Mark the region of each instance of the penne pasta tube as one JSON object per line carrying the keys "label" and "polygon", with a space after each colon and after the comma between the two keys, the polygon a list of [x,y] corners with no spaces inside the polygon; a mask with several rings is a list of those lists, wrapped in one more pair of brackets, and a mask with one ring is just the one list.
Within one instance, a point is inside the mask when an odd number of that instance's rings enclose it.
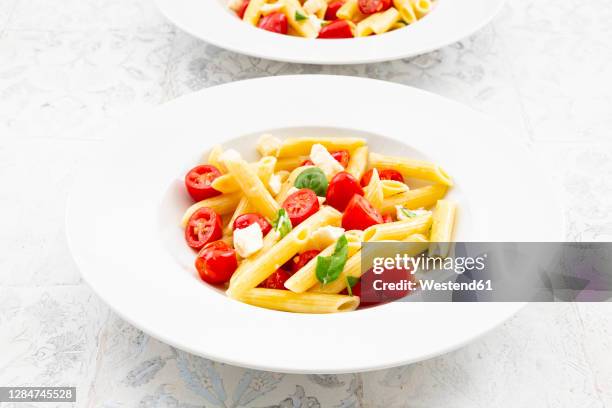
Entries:
{"label": "penne pasta tube", "polygon": [[[332,255],[335,249],[336,241],[323,250],[319,255],[311,260],[285,282],[285,287],[293,292],[300,293],[305,292],[319,282],[316,276],[317,257],[320,256],[328,256]],[[350,257],[360,250],[361,244],[360,236],[356,234],[351,234],[347,233],[346,236],[349,243],[348,250],[348,256]]]}
{"label": "penne pasta tube", "polygon": [[242,260],[240,263],[241,268],[238,268],[234,273],[230,279],[230,286],[239,278],[239,274],[246,270],[248,270],[247,265],[262,256],[274,246],[278,242],[279,238],[278,234],[271,230],[263,239],[263,247],[259,251],[247,258]]}
{"label": "penne pasta tube", "polygon": [[338,19],[349,21],[359,21],[366,17],[359,9],[358,0],[347,0],[337,12],[336,15]]}
{"label": "penne pasta tube", "polygon": [[299,313],[311,313],[315,314],[345,312],[355,310],[359,305],[359,298],[355,296],[335,295],[316,293],[295,293],[285,290],[258,288],[247,290],[241,299],[241,301],[254,306],[281,311]]}
{"label": "penne pasta tube", "polygon": [[397,194],[404,193],[410,190],[409,186],[404,183],[394,180],[381,180],[382,189],[383,193],[383,197],[386,198],[393,196]]}
{"label": "penne pasta tube", "polygon": [[307,245],[310,238],[311,233],[319,227],[325,225],[339,226],[341,218],[341,213],[329,206],[324,206],[315,214],[305,220],[279,241],[269,250],[263,253],[252,261],[240,265],[234,274],[238,273],[237,277],[231,283],[227,291],[228,296],[238,299],[248,290],[257,286]]}
{"label": "penne pasta tube", "polygon": [[414,10],[412,5],[411,0],[393,0],[394,7],[398,10],[403,21],[407,24],[411,24],[417,21],[417,17]]}
{"label": "penne pasta tube", "polygon": [[453,231],[456,213],[456,203],[446,200],[439,200],[437,203],[433,213],[433,219],[430,238],[431,244],[429,254],[431,256],[447,257],[449,252]]}
{"label": "penne pasta tube", "polygon": [[[267,184],[272,174],[273,174],[276,161],[276,158],[271,156],[262,157],[258,162],[250,164],[249,165],[268,189]],[[214,189],[223,193],[231,193],[240,191],[240,185],[232,174],[225,174],[215,179],[214,179],[211,185]]]}
{"label": "penne pasta tube", "polygon": [[186,226],[191,216],[199,209],[204,207],[208,207],[214,210],[217,214],[222,215],[230,214],[231,212],[235,210],[241,199],[241,193],[234,193],[232,194],[225,194],[203,200],[194,204],[187,209],[182,217],[181,224],[184,228]]}
{"label": "penne pasta tube", "polygon": [[430,12],[432,7],[432,3],[431,0],[410,0],[414,9],[417,18],[420,19],[422,18]]}
{"label": "penne pasta tube", "polygon": [[228,172],[223,163],[219,159],[223,152],[222,145],[215,145],[211,150],[205,159],[204,164],[209,164],[214,166],[221,171],[222,174]]}
{"label": "penne pasta tube", "polygon": [[298,156],[289,157],[278,159],[276,163],[275,170],[278,171],[284,170],[291,171],[298,167],[300,167],[303,162],[309,159],[309,156],[304,155]]}
{"label": "penne pasta tube", "polygon": [[407,191],[403,193],[397,194],[389,197],[384,200],[381,210],[382,213],[389,213],[395,211],[395,205],[401,205],[409,209],[427,208],[436,204],[438,200],[443,198],[447,191],[447,187],[443,185],[431,185]]}
{"label": "penne pasta tube", "polygon": [[251,0],[244,13],[243,20],[244,21],[254,26],[257,25],[262,15],[262,8],[265,4],[267,0]]}
{"label": "penne pasta tube", "polygon": [[359,181],[365,172],[367,168],[368,164],[368,159],[369,151],[367,146],[362,146],[355,149],[351,154],[350,160],[346,170],[349,173]]}
{"label": "penne pasta tube", "polygon": [[449,186],[454,185],[448,174],[439,166],[435,164],[423,161],[410,159],[399,157],[395,157],[374,153],[370,153],[370,167],[383,169],[384,168],[394,169],[400,172],[404,177],[422,179]]}
{"label": "penne pasta tube", "polygon": [[225,165],[240,187],[252,207],[256,209],[258,213],[270,220],[275,218],[280,207],[258,176],[249,165],[249,164],[236,154],[228,155],[227,151],[222,158]]}
{"label": "penne pasta tube", "polygon": [[378,171],[375,168],[369,183],[364,190],[364,196],[372,206],[379,210],[382,210],[384,198],[383,194],[383,190],[381,182]]}
{"label": "penne pasta tube", "polygon": [[313,144],[322,144],[328,151],[347,150],[351,151],[366,144],[365,138],[352,138],[348,137],[334,138],[312,137],[306,137],[302,138],[288,138],[283,140],[278,150],[277,158],[294,157],[304,155],[309,155]]}
{"label": "penne pasta tube", "polygon": [[373,14],[358,23],[356,27],[355,36],[358,37],[362,37],[370,35],[374,33],[377,34],[382,34],[390,30],[400,19],[400,14],[397,9],[391,7],[385,11]]}
{"label": "penne pasta tube", "polygon": [[411,235],[425,233],[430,229],[432,221],[432,214],[427,214],[406,220],[374,225],[366,229],[363,236],[364,242],[391,240],[402,240]]}
{"label": "penne pasta tube", "polygon": [[297,17],[298,15],[307,16],[307,14],[299,0],[281,0],[284,4],[284,11],[289,24],[293,30],[303,37],[310,38],[316,38],[318,34],[318,29],[310,18],[300,19]]}

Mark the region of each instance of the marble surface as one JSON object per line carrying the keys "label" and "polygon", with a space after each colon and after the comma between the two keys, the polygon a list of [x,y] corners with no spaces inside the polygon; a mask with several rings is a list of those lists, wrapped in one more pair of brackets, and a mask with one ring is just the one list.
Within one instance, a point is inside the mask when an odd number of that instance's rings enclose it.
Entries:
{"label": "marble surface", "polygon": [[0,209],[0,385],[72,385],[78,387],[78,406],[97,407],[410,407],[612,407],[612,308],[610,304],[531,304],[498,329],[462,349],[418,364],[365,374],[306,376],[261,372],[215,363],[177,350],[147,336],[116,316],[83,284],[67,249],[63,223],[66,195],[84,156],[98,147],[102,129],[133,110],[151,106],[209,86],[239,79],[281,74],[326,73],[372,77],[420,87],[462,102],[501,121],[546,164],[566,212],[567,240],[610,240],[612,236],[612,42],[612,3],[608,0],[518,0],[510,2],[492,23],[470,38],[423,56],[381,64],[332,67],[292,65],[246,57],[213,47],[175,29],[160,16],[150,0],[0,0]]}

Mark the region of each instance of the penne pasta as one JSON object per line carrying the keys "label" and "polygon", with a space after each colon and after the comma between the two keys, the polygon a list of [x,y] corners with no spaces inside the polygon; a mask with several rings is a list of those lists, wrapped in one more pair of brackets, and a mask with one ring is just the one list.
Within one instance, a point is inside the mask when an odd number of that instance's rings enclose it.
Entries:
{"label": "penne pasta", "polygon": [[370,156],[370,166],[373,168],[387,168],[397,170],[405,177],[425,180],[449,186],[453,185],[451,178],[448,175],[440,166],[427,162],[423,161],[371,153]]}
{"label": "penne pasta", "polygon": [[419,216],[406,220],[374,225],[366,229],[363,236],[364,242],[390,240],[402,240],[411,235],[425,233],[429,231],[432,223],[432,216],[428,213],[427,215]]}
{"label": "penne pasta", "polygon": [[340,138],[327,138],[310,137],[306,138],[288,138],[283,140],[278,150],[277,157],[280,158],[300,156],[305,155],[309,155],[314,144],[322,144],[328,151],[347,150],[351,151],[357,148],[365,145],[365,140],[361,138],[350,138],[346,137]]}
{"label": "penne pasta", "polygon": [[[198,252],[195,266],[201,279],[213,285],[225,285],[227,297],[260,307],[294,313],[331,313],[354,310],[360,303],[360,297],[344,295],[348,285],[354,285],[363,272],[369,270],[375,257],[391,257],[400,254],[416,255],[429,249],[430,256],[448,256],[452,238],[457,205],[443,198],[452,182],[440,167],[432,163],[371,153],[364,139],[351,137],[335,138],[312,137],[279,139],[271,135],[262,135],[256,145],[262,158],[248,164],[237,151],[216,146],[208,153],[206,162],[191,169],[185,178],[186,191],[196,202],[186,210],[181,220],[187,245]],[[251,0],[250,4],[261,5],[253,12],[267,16],[292,7],[314,14],[327,7],[327,0],[278,0],[274,3]],[[412,189],[402,180],[403,175],[436,183]],[[360,194],[349,206],[345,203],[356,194]],[[352,175],[336,177],[342,170]],[[354,178],[360,184],[367,182],[365,187],[356,186]]]}
{"label": "penne pasta", "polygon": [[448,255],[453,232],[456,212],[456,204],[450,201],[444,200],[439,200],[437,203],[433,213],[433,219],[430,240],[432,243],[430,247],[429,255],[432,256],[446,257]]}
{"label": "penne pasta", "polygon": [[366,171],[368,166],[368,159],[369,151],[367,146],[362,146],[355,149],[351,154],[350,160],[346,170],[349,173],[359,181],[363,175]]}
{"label": "penne pasta", "polygon": [[378,170],[374,169],[372,176],[368,185],[364,190],[364,196],[376,209],[381,210],[383,206],[384,197],[383,194],[383,189],[379,175]]}
{"label": "penne pasta", "polygon": [[427,208],[435,205],[438,200],[443,198],[447,191],[447,187],[443,185],[431,185],[407,191],[406,192],[394,195],[385,199],[381,211],[383,213],[387,213],[395,211],[395,205],[401,205],[409,209]]}
{"label": "penne pasta", "polygon": [[394,7],[398,10],[403,21],[407,24],[411,24],[417,21],[417,17],[414,10],[411,0],[393,0]]}
{"label": "penne pasta", "polygon": [[247,290],[241,299],[244,302],[251,305],[274,310],[298,313],[310,313],[314,314],[329,313],[346,312],[355,310],[359,305],[359,298],[355,296],[335,295],[316,293],[295,293],[284,290],[258,288]]}
{"label": "penne pasta", "polygon": [[421,19],[422,18],[430,12],[432,8],[432,4],[431,0],[411,0],[412,5],[414,9],[417,19]]}
{"label": "penne pasta", "polygon": [[269,220],[273,220],[276,216],[280,207],[257,175],[252,169],[246,161],[239,157],[232,157],[228,155],[223,157],[223,161],[229,172],[234,178],[245,196],[253,207],[263,216]]}
{"label": "penne pasta", "polygon": [[394,8],[392,7],[385,11],[373,14],[358,23],[356,27],[356,37],[361,37],[368,36],[372,34],[382,34],[390,30],[394,25],[396,23],[400,21],[400,13]]}

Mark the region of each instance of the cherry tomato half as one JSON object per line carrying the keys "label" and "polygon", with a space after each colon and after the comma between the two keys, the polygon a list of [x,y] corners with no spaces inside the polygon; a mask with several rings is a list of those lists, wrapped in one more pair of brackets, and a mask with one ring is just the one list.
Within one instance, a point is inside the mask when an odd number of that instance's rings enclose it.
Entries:
{"label": "cherry tomato half", "polygon": [[384,223],[382,216],[377,209],[372,206],[363,196],[355,194],[348,204],[342,218],[342,227],[346,230],[364,230],[373,225]]}
{"label": "cherry tomato half", "polygon": [[345,20],[336,20],[322,27],[319,33],[318,38],[323,39],[334,39],[349,38],[353,38],[354,36],[352,29],[349,23]]}
{"label": "cherry tomato half", "polygon": [[293,227],[298,225],[319,210],[319,202],[317,196],[312,190],[304,188],[290,195],[284,202],[282,206],[287,212]]}
{"label": "cherry tomato half", "polygon": [[347,167],[350,159],[350,153],[346,150],[340,150],[331,153],[332,157],[337,161],[345,168]]}
{"label": "cherry tomato half", "polygon": [[393,222],[393,217],[389,214],[384,214],[383,217],[383,221],[384,223],[388,223]]}
{"label": "cherry tomato half", "polygon": [[324,19],[328,21],[332,21],[337,19],[337,11],[344,5],[344,1],[342,0],[337,0],[330,3],[329,2]]}
{"label": "cherry tomato half", "polygon": [[270,223],[262,216],[256,213],[248,213],[240,215],[236,218],[233,224],[233,230],[242,229],[246,228],[254,223],[258,223],[262,231],[262,235],[266,235],[270,231],[272,227]]}
{"label": "cherry tomato half", "polygon": [[289,279],[291,275],[286,271],[282,269],[279,269],[266,279],[260,286],[266,288],[271,289],[275,289],[286,290],[284,283]]}
{"label": "cherry tomato half", "polygon": [[288,22],[286,17],[283,13],[279,12],[275,12],[265,16],[261,18],[258,27],[265,30],[281,34],[287,34],[288,30]]}
{"label": "cherry tomato half", "polygon": [[301,164],[301,166],[314,166],[314,163],[309,159],[304,160]]}
{"label": "cherry tomato half", "polygon": [[389,180],[398,181],[404,183],[404,179],[402,175],[398,171],[391,169],[387,169],[379,171],[379,176],[381,180]]}
{"label": "cherry tomato half", "polygon": [[371,14],[379,12],[384,11],[390,8],[392,1],[390,0],[359,0],[358,3],[359,10],[364,14]]}
{"label": "cherry tomato half", "polygon": [[349,172],[338,172],[331,180],[329,184],[326,196],[326,203],[337,209],[339,211],[344,211],[351,198],[355,195],[359,195],[363,196],[364,192],[359,183]]}
{"label": "cherry tomato half", "polygon": [[237,11],[237,15],[238,15],[240,19],[243,19],[245,13],[250,3],[250,0],[243,0],[243,1],[240,7]]}
{"label": "cherry tomato half", "polygon": [[316,250],[310,250],[306,251],[295,257],[294,257],[293,261],[294,261],[291,267],[292,272],[294,273],[298,271],[311,260],[317,256],[322,251]]}
{"label": "cherry tomato half", "polygon": [[203,247],[195,261],[195,265],[201,279],[211,284],[221,284],[229,281],[238,265],[235,250],[222,241],[216,241],[210,243]]}
{"label": "cherry tomato half", "polygon": [[195,201],[199,201],[222,194],[220,192],[214,189],[211,185],[214,179],[220,176],[221,172],[214,166],[210,165],[200,165],[190,170],[185,177],[185,185],[188,192]]}
{"label": "cherry tomato half", "polygon": [[185,229],[185,238],[189,246],[195,249],[200,249],[210,242],[220,239],[222,236],[222,224],[221,217],[212,209],[207,207],[203,207],[194,212],[190,218]]}
{"label": "cherry tomato half", "polygon": [[[386,169],[382,170],[378,170],[380,180],[391,180],[398,181],[403,183],[404,179],[402,175],[398,171],[391,169]],[[363,175],[360,181],[361,186],[363,187],[367,186],[370,182],[374,169],[370,169]]]}

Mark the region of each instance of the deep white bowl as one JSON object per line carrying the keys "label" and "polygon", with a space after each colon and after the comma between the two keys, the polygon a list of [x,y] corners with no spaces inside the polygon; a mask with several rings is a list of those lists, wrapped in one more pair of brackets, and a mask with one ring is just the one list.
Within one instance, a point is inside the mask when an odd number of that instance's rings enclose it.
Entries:
{"label": "deep white bowl", "polygon": [[[560,209],[528,152],[497,124],[466,107],[420,90],[395,84],[359,78],[328,76],[281,76],[232,83],[211,88],[177,99],[145,114],[127,119],[120,127],[109,132],[108,140],[73,188],[67,208],[67,230],[71,250],[84,278],[96,293],[122,317],[153,336],[187,351],[235,365],[285,372],[315,373],[348,372],[377,369],[416,361],[457,348],[509,318],[521,305],[513,303],[468,304],[446,303],[395,303],[354,312],[331,315],[306,315],[285,313],[257,308],[231,300],[222,293],[199,280],[193,266],[195,254],[186,247],[179,224],[181,215],[190,203],[181,184],[184,175],[216,142],[254,156],[256,138],[266,130],[280,135],[351,135],[367,137],[372,151],[422,158],[440,163],[457,182],[450,195],[460,205],[456,239],[466,241],[554,241],[563,239],[563,223]],[[321,97],[322,88],[332,95],[343,95],[342,103]],[[276,97],[289,89],[293,97],[287,100]]]}

